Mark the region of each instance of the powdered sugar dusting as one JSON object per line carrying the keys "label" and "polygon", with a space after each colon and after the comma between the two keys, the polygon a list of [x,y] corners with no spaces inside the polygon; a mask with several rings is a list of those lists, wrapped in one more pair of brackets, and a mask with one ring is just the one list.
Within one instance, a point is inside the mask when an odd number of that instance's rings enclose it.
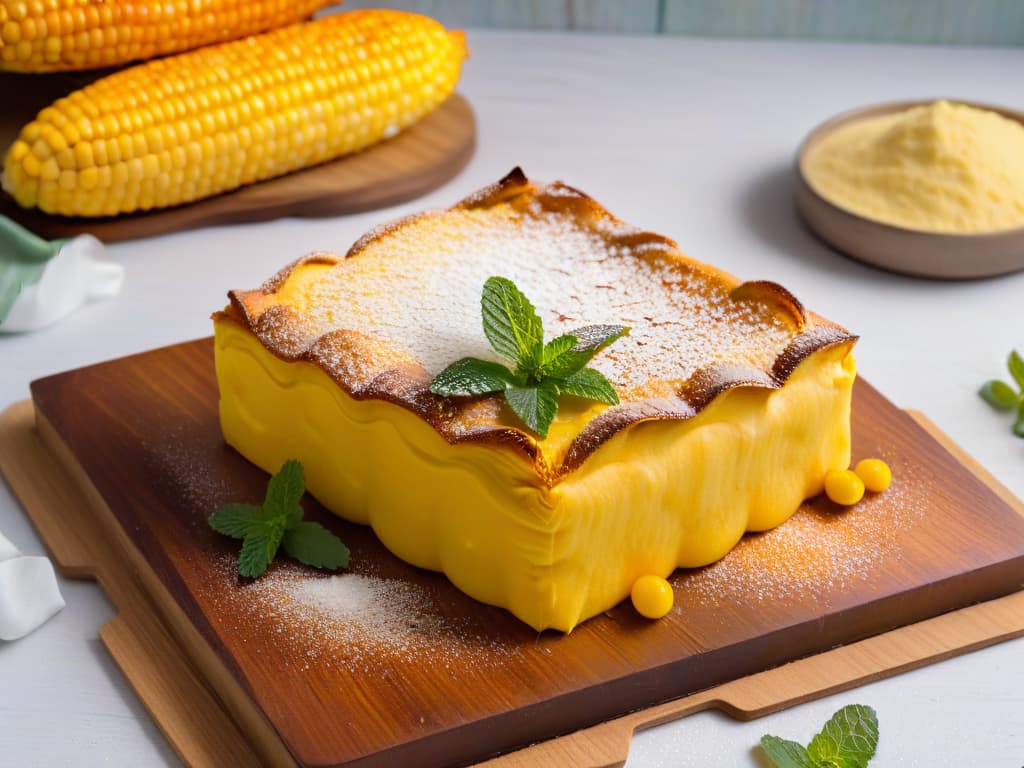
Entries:
{"label": "powdered sugar dusting", "polygon": [[[291,659],[304,670],[312,665],[330,667],[341,666],[356,671],[379,667],[388,668],[427,661],[453,671],[471,669],[518,654],[514,647],[474,631],[467,617],[448,617],[429,590],[410,581],[361,573],[323,574],[291,564],[278,564],[253,583],[236,585],[237,560],[230,556],[218,562],[218,569],[229,585],[224,594],[262,626],[271,625],[276,645],[292,646]],[[472,660],[472,664],[458,663],[463,654]]]}
{"label": "powdered sugar dusting", "polygon": [[[354,332],[421,363],[432,376],[465,355],[496,360],[482,331],[480,307],[481,288],[488,277],[498,275],[512,279],[537,307],[548,338],[588,324],[616,323],[631,326],[631,334],[598,356],[593,364],[610,379],[624,400],[641,399],[649,393],[648,382],[685,381],[698,369],[721,362],[767,370],[795,333],[771,303],[730,298],[730,285],[669,255],[675,250],[667,241],[641,233],[608,217],[582,222],[580,216],[533,200],[529,205],[458,209],[420,217],[321,274],[287,301],[299,310],[288,322],[259,329],[265,343],[282,348],[311,347],[321,336],[341,331]],[[547,198],[566,187],[545,187]]]}
{"label": "powdered sugar dusting", "polygon": [[806,505],[786,523],[765,533],[748,535],[723,559],[703,569],[687,573],[676,591],[677,603],[684,607],[715,607],[728,603],[743,604],[788,603],[810,599],[826,609],[833,598],[868,579],[875,570],[899,559],[901,535],[923,520],[927,506],[920,485],[909,468],[904,467],[890,488],[879,494],[868,494],[860,503],[842,510],[821,497]]}

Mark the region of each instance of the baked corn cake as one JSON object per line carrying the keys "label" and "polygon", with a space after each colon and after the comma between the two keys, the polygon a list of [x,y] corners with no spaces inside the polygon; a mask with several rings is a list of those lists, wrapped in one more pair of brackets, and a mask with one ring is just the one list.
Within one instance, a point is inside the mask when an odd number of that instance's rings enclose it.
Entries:
{"label": "baked corn cake", "polygon": [[[263,469],[274,473],[288,457],[303,462],[309,490],[323,505],[345,519],[370,526],[389,551],[413,565],[442,572],[463,592],[485,603],[503,607],[535,629],[568,630],[626,598],[638,577],[708,564],[724,556],[747,531],[762,531],[783,523],[805,499],[821,492],[825,473],[849,466],[854,334],[806,309],[787,289],[767,281],[744,282],[683,255],[671,239],[624,224],[586,195],[562,183],[532,183],[519,169],[447,210],[415,215],[371,231],[342,256],[317,252],[292,263],[258,289],[230,291],[228,307],[214,315],[220,417],[225,441]],[[550,336],[594,323],[630,326],[630,333],[590,362],[615,386],[618,405],[565,397],[544,439],[523,426],[501,396],[441,397],[430,392],[432,378],[460,357],[497,360],[481,328],[480,289],[493,274],[510,278],[534,303]]]}

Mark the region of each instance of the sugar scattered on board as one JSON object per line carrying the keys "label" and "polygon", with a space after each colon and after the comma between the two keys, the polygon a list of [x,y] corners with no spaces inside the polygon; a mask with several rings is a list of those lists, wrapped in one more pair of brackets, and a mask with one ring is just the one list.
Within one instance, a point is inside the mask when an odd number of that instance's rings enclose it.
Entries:
{"label": "sugar scattered on board", "polygon": [[[446,617],[427,589],[409,581],[357,573],[328,574],[288,563],[277,565],[254,582],[228,589],[227,593],[262,623],[271,622],[278,639],[294,646],[294,657],[306,670],[313,661],[318,665],[344,665],[353,671],[414,663],[426,659],[455,673],[457,669],[498,661],[516,653],[515,648],[475,632],[467,619]],[[225,578],[235,581],[237,562],[230,556],[219,564]],[[472,664],[456,664],[459,657],[472,651]]]}
{"label": "sugar scattered on board", "polygon": [[683,607],[716,607],[727,603],[757,605],[793,601],[813,601],[825,608],[855,585],[870,578],[875,570],[890,565],[901,557],[900,536],[923,519],[927,507],[919,484],[910,468],[903,467],[890,488],[879,494],[868,494],[861,502],[847,509],[840,509],[821,498],[803,508],[783,525],[763,533],[746,536],[725,558],[705,568],[685,573],[681,589],[677,589],[677,603]]}

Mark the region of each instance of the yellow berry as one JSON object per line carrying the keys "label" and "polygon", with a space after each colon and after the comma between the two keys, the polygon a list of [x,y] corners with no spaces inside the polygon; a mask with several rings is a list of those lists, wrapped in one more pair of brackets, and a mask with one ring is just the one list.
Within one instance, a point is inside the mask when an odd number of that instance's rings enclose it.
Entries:
{"label": "yellow berry", "polygon": [[866,490],[877,493],[886,490],[890,485],[892,478],[891,470],[885,462],[879,459],[866,458],[859,461],[854,468],[854,472],[862,480]]}
{"label": "yellow berry", "polygon": [[631,591],[631,600],[638,613],[649,619],[658,619],[668,614],[674,604],[674,594],[671,585],[664,579],[654,575],[644,575],[636,580]]}
{"label": "yellow berry", "polygon": [[838,504],[846,506],[855,504],[862,499],[865,489],[865,484],[855,472],[847,470],[830,470],[825,477],[825,490],[829,499]]}

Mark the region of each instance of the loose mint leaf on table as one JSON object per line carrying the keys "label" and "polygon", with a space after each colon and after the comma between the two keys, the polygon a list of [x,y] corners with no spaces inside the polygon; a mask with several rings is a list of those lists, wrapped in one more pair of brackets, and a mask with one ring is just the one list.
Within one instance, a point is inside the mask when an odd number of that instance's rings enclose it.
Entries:
{"label": "loose mint leaf on table", "polygon": [[291,458],[285,462],[277,473],[269,481],[264,503],[264,507],[279,513],[283,512],[287,514],[299,506],[299,502],[305,490],[303,469],[301,463]]}
{"label": "loose mint leaf on table", "polygon": [[1020,437],[1024,437],[1024,359],[1016,350],[1012,350],[1008,357],[1007,366],[1014,382],[1020,391],[1016,390],[1012,385],[998,379],[989,380],[979,389],[979,395],[996,410],[1006,412],[1015,411],[1015,422],[1012,429],[1014,434]]}
{"label": "loose mint leaf on table", "polygon": [[309,566],[334,570],[348,566],[350,553],[347,547],[318,523],[314,522],[301,522],[285,532],[282,543],[286,552],[292,557]]}
{"label": "loose mint leaf on table", "polygon": [[876,712],[870,707],[862,705],[848,705],[835,713],[820,733],[816,735],[806,749],[797,743],[769,735],[762,736],[761,745],[765,752],[778,768],[865,768],[876,752],[879,735]]}
{"label": "loose mint leaf on table", "polygon": [[559,394],[569,394],[611,404],[620,402],[613,386],[599,371],[584,367],[600,351],[629,332],[629,328],[618,325],[591,325],[557,337],[545,344],[542,322],[533,305],[510,279],[494,276],[485,281],[481,302],[483,330],[493,349],[504,358],[514,364],[514,370],[496,362],[466,357],[448,366],[432,380],[429,391],[441,396],[477,396],[492,393],[502,393],[513,412],[533,431],[543,438],[557,414]]}
{"label": "loose mint leaf on table", "polygon": [[1008,368],[1019,389],[1024,390],[1024,359],[1016,350],[1012,350],[1008,358]]}
{"label": "loose mint leaf on table", "polygon": [[812,762],[806,749],[796,742],[785,740],[775,736],[766,735],[761,738],[761,745],[765,752],[778,768],[816,768],[816,764]]}
{"label": "loose mint leaf on table", "polygon": [[251,533],[258,533],[264,521],[261,516],[262,507],[250,504],[225,504],[210,516],[208,521],[210,526],[219,533],[238,539],[243,539]]}
{"label": "loose mint leaf on table", "polygon": [[239,575],[248,578],[255,578],[263,574],[276,554],[280,540],[279,536],[268,535],[268,531],[260,531],[251,533],[244,538],[239,559]]}
{"label": "loose mint leaf on table", "polygon": [[813,738],[807,750],[810,757],[818,765],[839,768],[865,768],[875,753],[878,741],[878,725],[876,715],[872,708],[862,705],[848,705],[834,714],[820,733]]}
{"label": "loose mint leaf on table", "polygon": [[299,502],[305,490],[302,463],[289,459],[271,479],[262,505],[232,503],[221,506],[208,519],[209,525],[218,532],[243,541],[239,559],[239,574],[246,578],[255,578],[261,575],[275,558],[282,543],[288,554],[307,565],[334,570],[348,565],[349,551],[339,539],[318,523],[302,522],[304,512]]}
{"label": "loose mint leaf on table", "polygon": [[987,382],[983,385],[979,393],[993,408],[1002,411],[1009,411],[1014,409],[1017,405],[1019,397],[1018,393],[1009,385],[1003,381],[994,379]]}

